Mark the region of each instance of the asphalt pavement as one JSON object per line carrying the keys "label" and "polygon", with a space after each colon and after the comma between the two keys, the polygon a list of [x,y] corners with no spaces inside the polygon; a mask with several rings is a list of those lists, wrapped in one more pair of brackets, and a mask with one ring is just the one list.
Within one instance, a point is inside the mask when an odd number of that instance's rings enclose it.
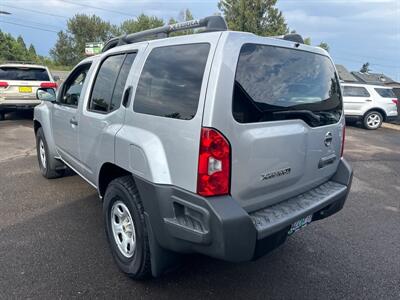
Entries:
{"label": "asphalt pavement", "polygon": [[374,131],[368,131],[354,127],[347,127],[346,157],[354,168],[355,174],[352,189],[344,209],[332,217],[314,223],[290,237],[284,245],[257,261],[238,264],[228,263],[198,255],[189,255],[179,270],[157,279],[144,282],[135,282],[120,272],[114,263],[105,237],[101,204],[94,189],[76,175],[48,181],[41,176],[37,164],[32,124],[29,116],[0,122],[0,299],[30,298],[39,299],[72,298],[193,299],[217,298],[230,299],[400,299],[400,130],[385,128]]}

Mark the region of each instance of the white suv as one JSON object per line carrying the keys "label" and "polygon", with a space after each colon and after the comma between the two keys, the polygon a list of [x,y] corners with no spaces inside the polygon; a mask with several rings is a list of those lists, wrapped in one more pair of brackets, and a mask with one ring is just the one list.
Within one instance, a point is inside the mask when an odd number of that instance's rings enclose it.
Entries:
{"label": "white suv", "polygon": [[52,88],[56,89],[58,85],[54,82],[55,78],[54,79],[47,67],[39,65],[22,63],[8,63],[4,64],[0,64],[0,120],[4,119],[4,114],[11,111],[25,109],[33,109],[34,106],[38,105],[41,101],[37,99],[36,92],[38,88]]}
{"label": "white suv", "polygon": [[391,119],[395,119],[398,115],[397,108],[398,100],[392,89],[393,88],[378,85],[354,84],[345,83],[341,85],[343,90],[344,112],[347,119],[354,119],[362,121],[363,124],[366,129],[373,130],[379,128],[383,121],[388,121]]}

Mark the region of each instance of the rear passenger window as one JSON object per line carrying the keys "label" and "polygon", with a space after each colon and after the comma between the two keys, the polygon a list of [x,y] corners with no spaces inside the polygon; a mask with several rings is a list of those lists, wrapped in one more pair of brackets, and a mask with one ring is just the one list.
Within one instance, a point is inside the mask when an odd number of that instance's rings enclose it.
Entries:
{"label": "rear passenger window", "polygon": [[124,89],[128,75],[136,54],[134,53],[127,54],[120,54],[111,56],[105,59],[100,67],[93,86],[89,104],[89,110],[97,112],[106,113],[118,109],[120,105]]}
{"label": "rear passenger window", "polygon": [[375,88],[375,90],[381,97],[386,98],[396,98],[396,96],[393,91],[392,89],[379,88]]}
{"label": "rear passenger window", "polygon": [[363,87],[348,86],[344,86],[343,89],[343,96],[348,97],[370,97],[370,95],[368,91]]}
{"label": "rear passenger window", "polygon": [[187,120],[191,119],[196,115],[201,88],[205,67],[207,61],[210,45],[205,43],[203,44],[194,44],[171,46],[156,48],[152,50],[148,57],[139,80],[133,107],[135,112],[152,115]]}

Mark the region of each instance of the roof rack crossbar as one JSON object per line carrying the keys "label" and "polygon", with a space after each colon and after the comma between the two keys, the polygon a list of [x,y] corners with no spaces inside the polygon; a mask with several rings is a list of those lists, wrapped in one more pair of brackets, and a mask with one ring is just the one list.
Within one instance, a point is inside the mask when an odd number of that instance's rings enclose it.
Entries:
{"label": "roof rack crossbar", "polygon": [[167,37],[170,33],[178,31],[199,28],[205,28],[204,32],[221,31],[227,31],[227,26],[225,20],[220,16],[210,16],[202,19],[194,20],[187,21],[168,25],[135,33],[124,35],[110,39],[105,45],[102,50],[102,53],[114,47],[126,44],[129,44],[141,41],[147,37],[155,36],[158,38],[163,37]]}
{"label": "roof rack crossbar", "polygon": [[8,60],[3,60],[5,61],[0,61],[1,64],[38,64],[37,62],[31,61],[26,61],[20,60],[22,61],[14,60],[16,61]]}

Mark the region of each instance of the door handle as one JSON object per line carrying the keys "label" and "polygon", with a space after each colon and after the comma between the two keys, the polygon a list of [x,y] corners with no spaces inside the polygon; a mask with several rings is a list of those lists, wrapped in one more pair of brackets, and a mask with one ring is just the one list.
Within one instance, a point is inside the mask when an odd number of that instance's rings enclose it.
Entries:
{"label": "door handle", "polygon": [[78,122],[75,118],[71,118],[73,119],[70,119],[70,124],[73,125],[78,126]]}
{"label": "door handle", "polygon": [[368,102],[372,102],[372,100],[370,99],[368,99],[364,101]]}
{"label": "door handle", "polygon": [[132,87],[133,86],[129,86],[125,91],[124,93],[122,105],[126,108],[129,104],[129,100]]}

